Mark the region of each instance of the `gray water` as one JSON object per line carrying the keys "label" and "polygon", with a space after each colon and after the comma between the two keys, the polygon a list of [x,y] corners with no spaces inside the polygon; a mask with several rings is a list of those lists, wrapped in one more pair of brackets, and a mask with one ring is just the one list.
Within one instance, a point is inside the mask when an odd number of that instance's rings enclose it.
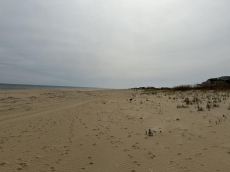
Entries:
{"label": "gray water", "polygon": [[0,83],[0,90],[8,91],[13,90],[24,90],[39,89],[45,89],[43,90],[49,89],[53,90],[62,89],[97,89],[97,88],[81,87],[76,87],[60,86],[54,86],[38,85],[30,85],[14,84],[4,84]]}

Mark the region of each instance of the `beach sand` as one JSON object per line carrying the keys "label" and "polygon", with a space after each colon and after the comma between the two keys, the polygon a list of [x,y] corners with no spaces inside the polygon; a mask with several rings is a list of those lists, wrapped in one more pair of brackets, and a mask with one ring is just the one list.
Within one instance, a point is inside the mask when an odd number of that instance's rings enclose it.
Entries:
{"label": "beach sand", "polygon": [[[220,92],[216,93],[211,91],[205,92],[194,91],[182,92],[155,91],[150,94],[145,94],[141,91],[124,90],[25,90],[23,91],[0,91],[0,172],[24,171],[29,172],[47,172],[51,171],[64,172],[172,172],[182,172],[186,171],[197,172],[226,172],[230,171],[230,113],[228,109],[230,101],[229,93]],[[146,135],[146,129],[153,131],[153,136]],[[210,100],[210,111],[205,107]],[[188,104],[185,103],[186,98],[190,98]],[[198,111],[198,106],[203,108],[203,111]]]}

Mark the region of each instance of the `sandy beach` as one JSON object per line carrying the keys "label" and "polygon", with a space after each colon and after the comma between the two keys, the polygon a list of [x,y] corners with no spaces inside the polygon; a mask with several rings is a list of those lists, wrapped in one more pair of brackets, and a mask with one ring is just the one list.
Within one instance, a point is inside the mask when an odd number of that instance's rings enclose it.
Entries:
{"label": "sandy beach", "polygon": [[[180,172],[188,171],[197,172],[226,172],[230,171],[230,112],[229,108],[230,100],[229,92],[197,91],[178,92],[162,91],[147,92],[130,90],[24,90],[22,91],[0,91],[0,172],[11,172],[15,171],[32,172],[46,172],[50,171],[65,172]],[[149,128],[154,136],[149,136]]]}

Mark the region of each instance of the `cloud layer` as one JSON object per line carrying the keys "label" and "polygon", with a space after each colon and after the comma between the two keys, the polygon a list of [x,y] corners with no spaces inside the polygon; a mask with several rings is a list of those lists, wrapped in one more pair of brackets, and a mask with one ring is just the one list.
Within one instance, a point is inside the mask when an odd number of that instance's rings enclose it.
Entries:
{"label": "cloud layer", "polygon": [[61,1],[57,0],[41,1],[36,0],[26,1],[7,0],[9,1],[0,1],[0,83],[38,84],[95,87],[124,88],[139,86],[172,86],[182,84],[192,84],[203,81],[211,77],[216,77],[229,74],[230,55],[230,11],[230,1],[221,1],[207,0],[195,1],[179,0],[175,1],[171,0],[159,1],[155,0],[139,1],[118,0],[114,1],[100,0],[96,1],[92,0],[81,1],[77,0]]}

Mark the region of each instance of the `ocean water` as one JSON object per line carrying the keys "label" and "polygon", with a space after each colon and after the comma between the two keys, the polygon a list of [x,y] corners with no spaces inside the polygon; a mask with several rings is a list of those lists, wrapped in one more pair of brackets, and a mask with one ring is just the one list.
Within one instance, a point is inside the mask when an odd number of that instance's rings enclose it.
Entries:
{"label": "ocean water", "polygon": [[13,90],[26,90],[31,89],[29,90],[34,89],[45,89],[43,90],[47,89],[51,90],[66,89],[97,89],[97,88],[81,87],[75,87],[59,86],[54,86],[38,85],[30,85],[14,84],[4,84],[0,83],[0,90],[8,91]]}

